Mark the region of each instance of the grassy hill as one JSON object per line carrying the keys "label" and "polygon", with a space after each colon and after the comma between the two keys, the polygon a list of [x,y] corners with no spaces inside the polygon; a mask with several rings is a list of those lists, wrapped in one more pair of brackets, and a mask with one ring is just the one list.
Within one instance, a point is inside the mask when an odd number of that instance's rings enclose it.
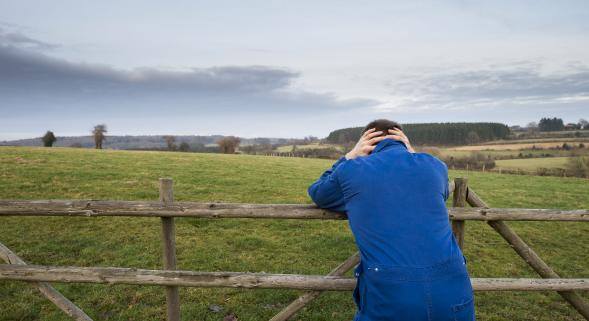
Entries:
{"label": "grassy hill", "polygon": [[[57,199],[80,198],[138,200],[154,200],[158,199],[157,178],[172,177],[175,181],[176,200],[272,203],[309,203],[305,188],[333,163],[328,160],[235,155],[95,150],[58,148],[0,147],[0,199]],[[352,236],[345,221],[261,220],[236,219],[225,220],[177,218],[178,267],[187,270],[325,274],[356,251]],[[153,269],[161,269],[160,221],[148,218],[92,218],[74,217],[29,218],[0,217],[0,240],[31,264],[89,266],[122,266]],[[450,176],[467,176],[471,186],[493,207],[567,208],[589,208],[589,181],[581,179],[492,174],[488,173],[451,171]],[[119,285],[55,284],[57,288],[97,320],[161,320],[165,318],[165,297],[163,288]],[[222,320],[225,313],[234,312],[243,320],[267,320],[298,295],[299,291],[181,288],[183,320]],[[565,277],[589,277],[589,223],[563,223],[521,222],[509,224],[538,251],[546,261]],[[475,294],[478,320],[582,320],[556,293],[488,292]],[[485,223],[467,222],[465,250],[472,277],[538,277]],[[0,320],[68,320],[26,283],[1,281],[0,286]],[[296,320],[351,320],[355,309],[350,293],[326,293],[297,316]],[[223,312],[215,313],[207,309],[212,303],[223,307]]]}
{"label": "grassy hill", "polygon": [[545,149],[556,148],[561,146],[565,143],[570,145],[577,146],[581,143],[587,144],[588,140],[580,140],[576,141],[570,140],[565,140],[561,141],[542,142],[544,141],[536,142],[508,143],[494,144],[468,145],[452,148],[453,150],[462,151],[474,151],[497,150],[522,150],[536,148]]}
{"label": "grassy hill", "polygon": [[537,168],[566,168],[569,158],[570,157],[549,157],[547,158],[541,158],[519,159],[497,160],[496,163],[496,169],[519,170],[532,173],[536,171]]}
{"label": "grassy hill", "polygon": [[[296,145],[296,150],[317,149],[330,148],[334,148],[343,152],[344,150],[343,146],[335,144],[325,144],[311,143],[313,144],[300,145]],[[285,146],[280,146],[276,148],[276,151],[281,152],[291,152],[293,148],[293,145],[283,145]]]}

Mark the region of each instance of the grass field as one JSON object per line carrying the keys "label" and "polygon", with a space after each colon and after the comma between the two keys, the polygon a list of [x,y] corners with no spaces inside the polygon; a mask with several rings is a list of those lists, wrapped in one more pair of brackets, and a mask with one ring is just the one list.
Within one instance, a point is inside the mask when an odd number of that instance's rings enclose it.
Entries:
{"label": "grass field", "polygon": [[[343,151],[343,147],[339,145],[331,144],[322,144],[312,143],[314,144],[300,145],[295,146],[298,150],[313,149],[334,148]],[[292,152],[293,145],[286,145],[284,146],[280,146],[276,148],[276,151],[281,152]]]}
{"label": "grass field", "polygon": [[[555,148],[561,146],[565,143],[571,145],[578,146],[581,142],[576,142],[568,140],[569,141],[547,142],[537,142],[515,143],[494,144],[474,145],[468,145],[457,147],[452,148],[452,150],[463,151],[474,151],[497,150],[516,150],[531,149],[535,147],[544,149]],[[586,140],[583,144],[587,145]]]}
{"label": "grass field", "polygon": [[496,165],[496,169],[519,170],[530,172],[535,172],[539,168],[565,168],[570,157],[550,157],[548,158],[539,158],[519,159],[499,160],[495,161]]}
{"label": "grass field", "polygon": [[[77,198],[139,200],[154,200],[158,199],[157,178],[172,177],[175,181],[175,196],[177,200],[265,203],[309,203],[305,188],[333,163],[328,160],[234,155],[123,151],[0,147],[0,199],[64,199]],[[357,250],[346,221],[260,220],[237,219],[226,220],[177,218],[178,265],[180,269],[214,271],[247,271],[285,273],[325,274]],[[158,219],[140,218],[94,218],[74,217],[28,218],[0,217],[0,240],[31,264],[87,266],[121,266],[152,269],[161,268],[160,223]],[[568,208],[589,208],[589,180],[582,179],[510,175],[490,173],[451,171],[450,176],[467,176],[470,184],[492,207]],[[222,320],[225,313],[235,312],[241,321],[267,320],[301,292],[286,290],[262,290],[181,288],[182,320]],[[165,315],[163,288],[118,285],[56,284],[57,288],[97,320],[163,320]],[[546,261],[565,277],[589,277],[589,224],[580,223],[520,222],[509,224],[538,251]],[[582,320],[556,293],[499,292],[475,294],[478,320],[542,320],[549,321]],[[468,222],[466,227],[465,253],[472,277],[536,277],[535,273],[484,223]],[[26,283],[1,281],[0,286],[0,320],[68,320]],[[330,292],[322,296],[297,316],[296,320],[351,320],[354,310],[351,294]],[[215,313],[207,309],[212,303],[223,307],[223,312]]]}
{"label": "grass field", "polygon": [[528,155],[532,155],[537,158],[544,157],[545,154],[549,154],[553,157],[566,157],[584,155],[589,155],[589,148],[583,148],[585,149],[565,150],[554,150],[556,149],[538,150],[527,149],[521,150],[495,150],[473,151],[462,150],[444,149],[440,149],[442,156],[467,157],[471,156],[473,152],[481,153],[484,155],[490,155],[493,159],[510,158],[518,158],[519,154]]}
{"label": "grass field", "polygon": [[499,140],[490,141],[480,144],[483,145],[495,145],[506,144],[529,143],[533,143],[560,142],[561,144],[565,142],[572,143],[572,144],[585,143],[589,142],[589,137],[578,137],[574,138],[568,137],[566,138],[548,137],[546,138],[533,138],[521,139]]}

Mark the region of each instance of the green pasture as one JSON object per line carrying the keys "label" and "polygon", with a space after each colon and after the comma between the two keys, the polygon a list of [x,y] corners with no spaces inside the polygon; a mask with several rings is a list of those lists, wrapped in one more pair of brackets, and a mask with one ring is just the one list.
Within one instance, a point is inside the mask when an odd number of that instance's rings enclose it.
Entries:
{"label": "green pasture", "polygon": [[475,153],[479,153],[484,155],[488,155],[495,159],[508,158],[517,158],[521,154],[526,156],[531,155],[538,158],[543,157],[547,154],[551,157],[567,157],[583,155],[589,155],[589,147],[584,149],[568,150],[558,150],[554,149],[536,150],[529,149],[519,150],[485,150],[473,152],[473,151],[447,149],[440,149],[441,154],[447,157],[451,156],[456,157],[468,157]]}
{"label": "green pasture", "polygon": [[516,170],[520,170],[528,172],[535,172],[539,168],[566,168],[569,157],[550,157],[546,158],[539,158],[517,159],[499,160],[495,161],[496,165],[496,169]]}
{"label": "green pasture", "polygon": [[[546,137],[544,138],[532,138],[520,139],[500,140],[490,141],[482,143],[481,145],[509,144],[526,143],[536,143],[559,142],[563,142],[580,143],[584,143],[589,142],[589,137]],[[585,133],[589,134],[589,130]],[[584,133],[583,131],[579,133]],[[564,132],[559,132],[562,133]]]}
{"label": "green pasture", "polygon": [[[328,160],[237,155],[121,151],[53,148],[0,147],[0,199],[81,199],[158,200],[158,177],[173,177],[176,200],[260,203],[309,203],[305,188],[333,163]],[[325,274],[357,250],[346,221],[224,219],[185,219],[177,219],[178,267],[187,270]],[[0,240],[30,264],[84,266],[107,266],[161,269],[160,220],[151,218],[65,217],[0,217]],[[556,208],[568,209],[589,208],[589,179],[543,177],[474,172],[451,171],[451,177],[468,177],[470,184],[492,207]],[[232,311],[243,321],[267,320],[302,292],[291,290],[266,290],[181,288],[182,320],[221,320]],[[148,286],[69,284],[54,285],[96,320],[165,320],[165,297],[163,288]],[[589,278],[589,223],[518,222],[509,224],[563,277]],[[488,292],[475,294],[478,320],[537,320],[550,321],[583,320],[580,316],[554,292]],[[491,228],[482,223],[468,222],[466,226],[465,252],[472,277],[538,277]],[[0,281],[0,320],[68,320],[65,316],[28,284],[14,281]],[[325,321],[352,320],[354,305],[350,292],[328,292],[308,306],[295,320]],[[213,304],[223,308],[218,314],[208,308]]]}
{"label": "green pasture", "polygon": [[[343,146],[332,144],[320,144],[314,143],[312,144],[300,145],[296,145],[296,149],[299,150],[317,149],[334,148],[343,151]],[[276,148],[277,153],[278,152],[292,152],[293,146],[294,145],[283,145],[285,146],[280,146]]]}

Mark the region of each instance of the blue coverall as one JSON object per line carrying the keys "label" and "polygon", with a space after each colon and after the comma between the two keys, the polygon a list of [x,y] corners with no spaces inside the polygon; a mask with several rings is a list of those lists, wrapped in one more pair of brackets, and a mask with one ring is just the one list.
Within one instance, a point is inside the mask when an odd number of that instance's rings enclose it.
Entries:
{"label": "blue coverall", "polygon": [[448,197],[448,174],[446,165],[436,157],[423,153],[410,153],[402,142],[387,138],[379,142],[370,155],[348,160],[342,157],[314,183],[309,187],[308,192],[313,201],[321,208],[347,213],[349,224],[361,256],[361,262],[355,269],[357,284],[353,294],[357,309],[354,321],[400,321],[475,320],[473,294],[465,259],[452,233],[445,204]]}

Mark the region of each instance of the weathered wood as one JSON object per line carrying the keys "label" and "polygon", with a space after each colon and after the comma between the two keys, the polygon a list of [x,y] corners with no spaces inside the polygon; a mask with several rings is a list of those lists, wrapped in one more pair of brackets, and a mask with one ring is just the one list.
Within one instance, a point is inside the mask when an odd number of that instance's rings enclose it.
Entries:
{"label": "weathered wood", "polygon": [[295,204],[255,204],[219,203],[176,202],[173,206],[164,207],[160,202],[132,201],[105,201],[83,200],[51,200],[49,201],[0,201],[0,216],[127,216],[164,217],[190,217],[213,218],[282,218],[305,219],[347,219],[347,215],[320,209],[316,205]]}
{"label": "weathered wood", "polygon": [[589,222],[589,210],[570,210],[548,209],[535,209],[513,208],[468,208],[465,212],[461,213],[462,209],[455,208],[457,209],[449,209],[454,219],[476,220],[487,221],[567,221],[571,222],[575,221],[580,222]]}
{"label": "weathered wood", "polygon": [[448,183],[449,187],[448,185],[449,194],[453,194],[455,188],[455,184],[453,180],[451,181],[449,181]]}
{"label": "weathered wood", "polygon": [[[169,270],[176,270],[176,253],[174,217],[161,217],[162,225],[163,257],[164,269]],[[175,286],[167,286],[166,289],[167,315],[167,321],[180,321],[180,310],[179,289]],[[160,194],[159,199],[163,207],[168,207],[173,205],[173,180],[169,178],[160,178],[159,181],[160,185],[159,192]]]}
{"label": "weathered wood", "polygon": [[[457,208],[461,208],[466,207],[467,203],[466,199],[467,197],[467,178],[454,178],[454,184],[455,188],[453,194],[453,207]],[[454,219],[452,222],[452,230],[459,247],[463,249],[464,244],[465,226],[465,220]]]}
{"label": "weathered wood", "polygon": [[[285,321],[289,319],[297,313],[301,309],[309,303],[315,299],[323,293],[323,291],[311,291],[305,293],[297,298],[281,311],[269,320],[272,321]],[[360,256],[358,252],[347,259],[328,274],[328,276],[341,276],[356,266],[360,261]]]}
{"label": "weathered wood", "polygon": [[454,186],[455,186],[453,194],[453,206],[456,207],[466,207],[467,203],[468,183],[468,182],[467,178],[455,178],[454,181]]}
{"label": "weathered wood", "polygon": [[[49,284],[44,282],[32,282],[32,284],[36,286],[43,296],[44,296],[66,314],[75,320],[80,321],[92,321],[92,319],[82,310]],[[0,258],[9,264],[16,265],[26,265],[26,262],[9,249],[4,244],[0,243]]]}
{"label": "weathered wood", "polygon": [[267,288],[286,288],[304,290],[347,290],[353,287],[355,280],[351,278],[315,276],[280,274],[254,273],[226,272],[208,272],[169,270],[149,270],[128,268],[88,267],[59,267],[26,265],[28,266],[4,265],[0,264],[0,280],[5,279],[29,281],[45,281],[87,283],[121,284],[176,286],[203,287]]}
{"label": "weathered wood", "polygon": [[[264,288],[275,288],[324,291],[348,291],[353,289],[355,285],[355,278],[334,276],[257,273],[231,272],[208,272],[169,270],[150,270],[127,268],[101,267],[68,267],[25,265],[12,265],[0,264],[0,280],[40,281],[45,282],[80,283],[119,284],[173,286],[201,287]],[[589,279],[522,279],[492,278],[488,279],[472,278],[471,282],[475,291],[508,291],[589,290]]]}
{"label": "weathered wood", "polygon": [[[547,263],[543,261],[535,251],[530,247],[505,223],[501,221],[489,221],[488,224],[506,240],[520,257],[526,261],[541,277],[553,279],[560,277]],[[572,291],[558,291],[559,295],[572,305],[586,320],[589,320],[589,304],[579,295]],[[478,207],[489,207],[472,189],[469,191],[467,200],[471,206]]]}
{"label": "weathered wood", "polygon": [[[314,205],[300,204],[256,204],[220,203],[176,202],[170,206],[164,206],[159,202],[135,201],[61,200],[39,201],[20,201],[0,200],[0,216],[85,216],[89,217],[100,216],[157,217],[189,217],[212,218],[254,218],[287,219],[347,219],[346,214],[320,209]],[[449,215],[451,220],[468,220],[491,221],[495,220],[516,221],[580,221],[589,222],[589,210],[530,209],[512,208],[448,208]]]}
{"label": "weathered wood", "polygon": [[585,291],[589,290],[589,279],[562,279],[564,278],[546,279],[520,278],[471,278],[471,281],[474,291],[544,291],[581,290]]}

